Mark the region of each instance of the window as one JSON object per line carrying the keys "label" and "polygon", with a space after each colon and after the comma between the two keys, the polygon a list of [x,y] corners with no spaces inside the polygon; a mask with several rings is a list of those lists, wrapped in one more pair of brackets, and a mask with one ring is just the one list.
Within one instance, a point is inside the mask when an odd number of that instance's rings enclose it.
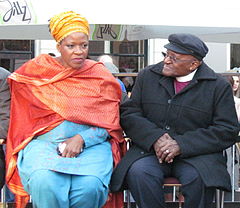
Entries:
{"label": "window", "polygon": [[28,40],[0,40],[0,66],[12,72],[14,71],[27,61],[32,58],[33,58],[34,54],[34,41]]}
{"label": "window", "polygon": [[231,67],[230,65],[231,69],[232,69],[236,67],[239,68],[240,66],[240,44],[231,44]]}
{"label": "window", "polygon": [[[118,67],[120,73],[136,73],[138,72],[147,65],[147,44],[148,44],[147,40],[133,41],[129,41],[125,40],[123,41],[110,41],[112,42],[106,41],[90,41],[89,52],[89,58],[94,59],[92,60],[97,60],[98,56],[105,54],[111,55],[113,59],[113,63]],[[131,91],[133,85],[135,81],[135,76],[130,76],[124,77],[120,76],[119,78],[124,82],[125,86],[127,89],[127,91]]]}

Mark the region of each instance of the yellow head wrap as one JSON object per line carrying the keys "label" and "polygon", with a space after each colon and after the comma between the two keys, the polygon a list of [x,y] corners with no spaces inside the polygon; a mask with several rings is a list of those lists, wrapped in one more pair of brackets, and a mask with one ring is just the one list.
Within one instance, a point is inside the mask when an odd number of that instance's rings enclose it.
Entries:
{"label": "yellow head wrap", "polygon": [[57,15],[56,15],[50,19],[49,26],[50,32],[53,37],[58,43],[64,39],[67,36],[74,32],[82,32],[89,36],[89,25],[87,20],[79,14],[76,13],[72,11],[67,11],[69,12],[63,12]]}

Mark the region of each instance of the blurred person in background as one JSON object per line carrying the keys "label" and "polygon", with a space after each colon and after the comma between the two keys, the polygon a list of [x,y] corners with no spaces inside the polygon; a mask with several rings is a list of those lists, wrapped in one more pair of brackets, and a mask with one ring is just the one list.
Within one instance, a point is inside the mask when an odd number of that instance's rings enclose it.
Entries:
{"label": "blurred person in background", "polygon": [[[234,191],[240,191],[239,187],[240,177],[239,179],[240,174],[239,174],[240,154],[240,148],[239,141],[240,143],[239,136],[237,138],[237,142],[234,147],[230,147],[225,151],[227,158],[227,168],[231,178],[232,184]],[[230,84],[232,88],[233,92],[234,99],[236,111],[238,117],[238,121],[240,121],[240,97],[239,99],[236,95],[237,90],[238,92],[239,84],[239,77],[234,75],[228,74],[229,75],[224,75],[224,76]],[[228,71],[226,72],[230,72],[232,71]],[[234,154],[233,156],[233,152],[234,150]]]}
{"label": "blurred person in background", "polygon": [[[119,71],[118,67],[114,64],[111,56],[107,55],[101,55],[103,56],[99,56],[98,59],[99,62],[102,62],[109,71],[114,74],[115,73],[119,73]],[[122,92],[125,92],[126,94],[126,89],[124,84],[117,76],[116,78],[120,85],[122,90]]]}

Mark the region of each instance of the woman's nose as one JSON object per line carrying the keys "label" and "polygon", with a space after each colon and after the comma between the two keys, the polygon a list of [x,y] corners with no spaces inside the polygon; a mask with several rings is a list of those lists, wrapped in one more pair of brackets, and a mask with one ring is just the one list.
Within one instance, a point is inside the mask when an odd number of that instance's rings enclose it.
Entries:
{"label": "woman's nose", "polygon": [[78,54],[81,53],[83,52],[81,51],[83,51],[81,46],[79,46],[75,48],[74,52]]}

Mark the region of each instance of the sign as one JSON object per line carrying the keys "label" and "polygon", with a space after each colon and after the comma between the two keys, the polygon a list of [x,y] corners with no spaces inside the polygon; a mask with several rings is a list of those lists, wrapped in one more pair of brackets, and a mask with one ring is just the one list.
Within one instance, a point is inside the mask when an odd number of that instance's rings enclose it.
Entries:
{"label": "sign", "polygon": [[0,24],[3,25],[9,25],[16,24],[14,25],[25,24],[33,24],[37,23],[37,19],[35,14],[30,0],[0,0]]}
{"label": "sign", "polygon": [[[126,37],[125,36],[126,27],[122,25],[118,25],[104,24],[95,24],[97,25],[92,25],[94,26],[93,31],[91,31],[91,40],[104,40],[115,41],[122,40]],[[89,29],[91,30],[91,28]]]}
{"label": "sign", "polygon": [[[0,26],[9,26],[7,29],[12,32],[8,35],[4,34],[6,38],[11,38],[14,34],[20,36],[24,36],[21,38],[31,38],[31,35],[27,35],[32,31],[25,27],[28,26],[35,27],[39,26],[37,36],[38,34],[39,38],[33,34],[34,38],[39,39],[46,38],[48,39],[52,37],[49,35],[48,26],[48,22],[45,18],[46,16],[45,14],[44,18],[39,16],[44,15],[39,11],[33,9],[34,7],[38,8],[40,7],[35,0],[0,0]],[[112,41],[123,40],[125,37],[126,26],[122,25],[104,24],[90,24],[90,40],[108,40]],[[11,30],[10,26],[19,27],[17,34]],[[43,23],[45,25],[40,26],[39,22]],[[45,31],[45,35],[41,36]],[[52,13],[58,13],[53,11]]]}

